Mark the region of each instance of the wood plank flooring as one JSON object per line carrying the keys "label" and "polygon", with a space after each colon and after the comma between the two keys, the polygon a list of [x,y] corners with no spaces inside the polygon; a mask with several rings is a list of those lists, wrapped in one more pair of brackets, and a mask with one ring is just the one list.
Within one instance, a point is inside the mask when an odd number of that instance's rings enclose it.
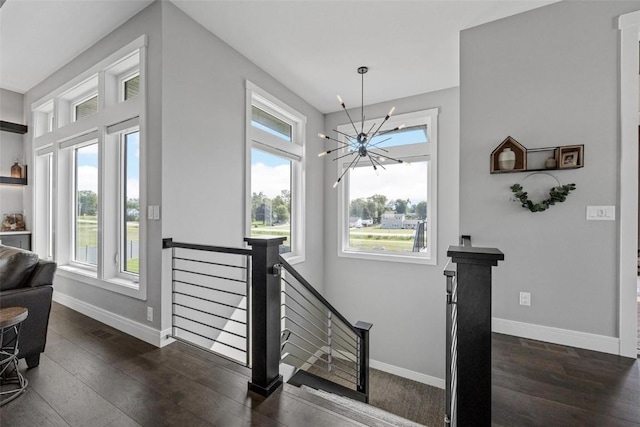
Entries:
{"label": "wood plank flooring", "polygon": [[[158,349],[58,304],[54,304],[46,350],[38,368],[25,371],[24,360],[20,366],[30,383],[26,393],[0,409],[0,426],[206,426],[388,426],[390,425],[287,384],[267,400],[247,391],[248,369],[213,355],[179,343]],[[493,335],[493,426],[640,426],[640,378],[638,362],[609,355],[547,344],[503,335]],[[405,411],[412,418],[428,425],[442,426],[444,391],[404,380],[376,370],[371,373],[372,403],[392,412]]]}

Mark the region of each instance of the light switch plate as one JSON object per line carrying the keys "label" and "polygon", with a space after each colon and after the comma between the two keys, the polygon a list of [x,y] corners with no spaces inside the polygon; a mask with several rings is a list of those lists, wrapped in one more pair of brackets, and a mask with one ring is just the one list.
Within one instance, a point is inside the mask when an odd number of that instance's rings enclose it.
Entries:
{"label": "light switch plate", "polygon": [[587,206],[586,211],[586,220],[602,220],[615,221],[615,206]]}

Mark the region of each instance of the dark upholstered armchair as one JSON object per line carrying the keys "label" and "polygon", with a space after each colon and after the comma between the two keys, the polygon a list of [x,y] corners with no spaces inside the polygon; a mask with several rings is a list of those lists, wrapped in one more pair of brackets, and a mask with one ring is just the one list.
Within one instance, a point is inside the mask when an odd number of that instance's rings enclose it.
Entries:
{"label": "dark upholstered armchair", "polygon": [[53,287],[52,282],[56,267],[56,263],[39,259],[35,253],[16,248],[0,245],[0,307],[24,307],[28,309],[28,316],[21,326],[18,357],[25,359],[29,368],[38,366],[41,354],[45,348],[48,324],[51,307]]}

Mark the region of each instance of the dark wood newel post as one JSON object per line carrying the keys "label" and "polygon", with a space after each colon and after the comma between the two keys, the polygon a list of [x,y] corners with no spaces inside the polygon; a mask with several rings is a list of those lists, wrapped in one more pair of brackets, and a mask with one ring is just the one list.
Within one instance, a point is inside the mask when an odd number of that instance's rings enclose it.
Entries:
{"label": "dark wood newel post", "polygon": [[367,322],[359,321],[353,327],[360,332],[358,346],[358,378],[357,391],[365,395],[365,403],[369,403],[369,331],[373,325]]}
{"label": "dark wood newel post", "polygon": [[456,413],[458,426],[491,426],[491,323],[492,315],[491,302],[492,288],[491,279],[492,267],[497,265],[499,260],[504,260],[504,254],[497,249],[466,246],[453,246],[448,249],[447,254],[457,266],[456,278],[457,282],[457,409]]}
{"label": "dark wood newel post", "polygon": [[287,239],[283,237],[247,238],[243,239],[252,247],[252,259],[251,263],[252,285],[250,312],[251,340],[251,362],[252,378],[248,385],[249,390],[253,391],[263,396],[268,396],[280,387],[283,381],[282,377],[279,373],[280,355],[281,287],[279,269],[273,267],[278,263],[279,255],[279,246]]}

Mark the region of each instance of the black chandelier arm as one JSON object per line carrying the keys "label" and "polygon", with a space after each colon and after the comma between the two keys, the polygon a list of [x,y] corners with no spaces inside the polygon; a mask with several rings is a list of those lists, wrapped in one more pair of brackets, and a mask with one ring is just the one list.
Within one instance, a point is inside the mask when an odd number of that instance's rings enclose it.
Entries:
{"label": "black chandelier arm", "polygon": [[366,134],[367,135],[369,135],[370,134],[372,129],[375,127],[376,123],[374,122]]}
{"label": "black chandelier arm", "polygon": [[338,95],[338,99],[340,103],[340,104],[344,110],[347,115],[352,126],[356,134],[358,134],[357,128],[356,127],[347,109],[343,100]]}
{"label": "black chandelier arm", "polygon": [[333,131],[346,137],[350,139],[350,140],[354,140],[357,139],[357,136],[352,136],[346,133],[340,131],[336,129],[333,129]]}
{"label": "black chandelier arm", "polygon": [[386,169],[383,164],[373,158],[371,155],[368,155],[368,157],[374,169],[374,170],[378,170],[376,168],[376,164],[382,168],[382,169],[386,170]]}
{"label": "black chandelier arm", "polygon": [[320,133],[320,134],[317,135],[321,138],[329,140],[334,141],[344,146],[345,147],[351,147],[350,143],[346,143],[337,139]]}
{"label": "black chandelier arm", "polygon": [[352,166],[355,168],[360,158],[360,156],[355,156],[357,157],[353,159],[349,165],[343,172],[334,184],[333,188],[334,186],[334,189],[348,171]]}
{"label": "black chandelier arm", "polygon": [[399,130],[405,128],[405,124],[398,126],[392,129],[386,130],[381,132],[376,136],[381,136],[387,134],[391,132],[394,132]]}
{"label": "black chandelier arm", "polygon": [[382,127],[391,116],[395,108],[396,107],[392,107],[392,108],[388,114],[386,115],[384,119],[373,134],[372,133],[371,139],[377,135]]}
{"label": "black chandelier arm", "polygon": [[381,150],[385,152],[389,152],[386,149],[378,147],[377,146],[391,139],[390,137],[371,145],[369,145],[371,141],[371,140],[364,146],[369,149],[374,148],[378,150]]}
{"label": "black chandelier arm", "polygon": [[368,152],[372,153],[377,156],[382,157],[386,159],[394,161],[398,163],[404,163],[402,160],[396,159],[385,155],[374,151],[370,151]]}
{"label": "black chandelier arm", "polygon": [[351,152],[347,152],[349,153],[340,156],[333,159],[331,160],[335,161],[348,156],[350,155],[357,154],[359,153],[357,151],[353,151]]}

